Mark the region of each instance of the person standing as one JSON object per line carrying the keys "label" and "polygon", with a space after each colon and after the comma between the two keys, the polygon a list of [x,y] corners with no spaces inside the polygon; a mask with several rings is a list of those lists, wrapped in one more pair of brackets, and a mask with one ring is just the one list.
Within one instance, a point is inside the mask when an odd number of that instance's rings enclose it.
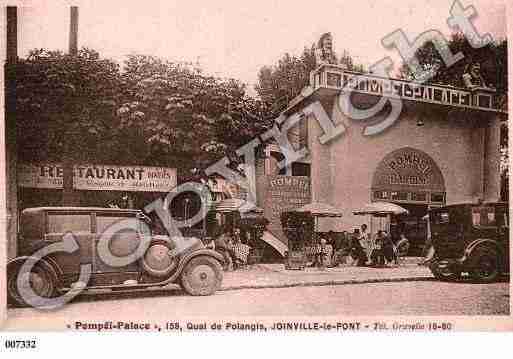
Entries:
{"label": "person standing", "polygon": [[376,235],[376,237],[374,245],[372,249],[373,250],[371,259],[374,265],[379,266],[383,266],[385,262],[384,253],[385,238],[385,234],[383,230],[379,230]]}
{"label": "person standing", "polygon": [[374,248],[372,239],[370,235],[367,231],[367,226],[366,224],[362,224],[360,230],[360,232],[358,240],[360,244],[366,255],[367,261],[366,259],[366,264],[371,264],[372,262],[372,252]]}
{"label": "person standing", "polygon": [[365,237],[361,235],[360,231],[357,227],[354,231],[352,241],[352,251],[351,249],[353,260],[354,258],[356,262],[356,266],[365,266],[366,263],[368,258],[366,254],[364,245],[363,245]]}
{"label": "person standing", "polygon": [[395,261],[395,264],[397,264],[397,259],[395,255],[394,243],[393,243],[391,235],[386,232],[384,232],[384,240],[383,249],[384,259],[386,260],[387,264],[390,264]]}

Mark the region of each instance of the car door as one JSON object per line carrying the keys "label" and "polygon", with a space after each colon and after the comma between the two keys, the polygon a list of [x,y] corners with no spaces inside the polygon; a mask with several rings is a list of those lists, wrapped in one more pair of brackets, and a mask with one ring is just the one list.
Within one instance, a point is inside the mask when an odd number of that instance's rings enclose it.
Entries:
{"label": "car door", "polygon": [[505,267],[506,271],[509,271],[509,265],[510,257],[509,252],[510,248],[509,243],[509,217],[508,206],[501,204],[497,206],[497,217],[498,237],[498,241],[500,242],[503,253],[503,257],[505,261]]}
{"label": "car door", "polygon": [[468,208],[464,206],[453,206],[433,210],[430,214],[430,221],[431,237],[438,257],[443,259],[452,258],[457,258],[463,255],[464,235],[467,224],[465,221],[465,216],[468,212]]}
{"label": "car door", "polygon": [[[100,212],[96,212],[95,217],[96,226],[94,260],[93,272],[98,273],[131,272],[136,272],[140,269],[137,260],[125,266],[119,266],[114,263],[109,263],[108,259],[110,256],[119,257],[125,257],[135,252],[139,245],[140,241],[140,237],[137,230],[120,225],[123,221],[131,218],[135,219],[135,213]],[[101,254],[102,248],[108,248],[109,253]],[[100,245],[103,241],[104,246]]]}
{"label": "car door", "polygon": [[93,252],[93,234],[91,213],[78,211],[77,212],[47,211],[46,216],[45,224],[46,229],[44,239],[47,245],[57,243],[61,243],[65,238],[74,240],[79,249],[71,253],[61,252],[56,252],[51,255],[57,262],[65,276],[65,282],[72,282],[78,279],[81,264],[92,264]]}

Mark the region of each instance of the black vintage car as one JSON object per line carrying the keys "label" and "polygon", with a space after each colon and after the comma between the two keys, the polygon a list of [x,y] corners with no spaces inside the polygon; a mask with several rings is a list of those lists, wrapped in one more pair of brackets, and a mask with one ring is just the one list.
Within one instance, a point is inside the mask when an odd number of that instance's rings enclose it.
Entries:
{"label": "black vintage car", "polygon": [[[9,302],[16,305],[26,304],[19,291],[17,278],[24,263],[31,257],[38,256],[42,249],[61,244],[70,238],[77,244],[76,249],[69,253],[62,251],[53,251],[42,257],[29,273],[24,273],[36,295],[45,298],[58,296],[74,288],[94,289],[132,290],[169,285],[176,282],[190,295],[211,295],[221,286],[223,257],[218,253],[205,247],[199,238],[172,238],[168,236],[152,234],[149,218],[140,211],[112,208],[56,207],[27,208],[22,212],[20,225],[21,231],[18,242],[18,257],[9,262],[7,268],[8,281],[7,286]],[[85,264],[91,270],[87,283],[80,283],[80,273]],[[105,258],[129,258],[134,254],[134,259],[126,263],[110,262]],[[107,256],[101,252],[102,248],[109,251]],[[140,255],[135,256],[140,248],[144,250]],[[126,221],[131,222],[130,226],[125,226]],[[144,245],[139,246],[144,237]]]}
{"label": "black vintage car", "polygon": [[468,273],[473,280],[479,282],[493,282],[504,272],[509,272],[509,228],[508,203],[483,203],[481,204],[457,204],[434,209],[429,212],[429,219],[431,238],[435,251],[435,256],[429,266],[436,278],[448,280],[458,279],[462,273]]}

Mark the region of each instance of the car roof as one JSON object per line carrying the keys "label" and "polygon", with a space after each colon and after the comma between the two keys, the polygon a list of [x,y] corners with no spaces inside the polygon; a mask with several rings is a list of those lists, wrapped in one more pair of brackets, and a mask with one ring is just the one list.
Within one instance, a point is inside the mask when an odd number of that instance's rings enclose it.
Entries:
{"label": "car roof", "polygon": [[47,211],[51,211],[74,212],[101,212],[122,213],[138,213],[142,211],[135,209],[128,209],[105,207],[78,207],[70,206],[58,207],[46,206],[44,207],[39,207],[27,208],[22,211],[22,213],[35,213]]}
{"label": "car roof", "polygon": [[498,202],[483,202],[479,203],[473,202],[468,202],[456,203],[434,208],[429,209],[429,211],[436,211],[445,209],[466,207],[472,207],[493,206],[507,206],[508,202],[500,201],[496,201]]}

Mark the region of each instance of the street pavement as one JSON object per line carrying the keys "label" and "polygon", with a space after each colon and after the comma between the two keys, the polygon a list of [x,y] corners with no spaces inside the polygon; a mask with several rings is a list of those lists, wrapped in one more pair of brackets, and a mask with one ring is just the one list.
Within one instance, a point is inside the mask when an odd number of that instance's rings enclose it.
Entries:
{"label": "street pavement", "polygon": [[312,286],[352,284],[357,284],[379,282],[387,281],[385,282],[409,281],[433,279],[431,272],[427,267],[417,265],[420,259],[416,259],[403,263],[399,266],[392,266],[383,268],[365,267],[343,266],[321,270],[317,268],[305,268],[305,270],[285,270],[284,264],[260,264],[229,272],[225,272],[223,281],[222,290],[246,289],[291,287],[300,286]]}
{"label": "street pavement", "polygon": [[165,321],[185,321],[194,318],[210,318],[229,317],[243,320],[268,316],[291,316],[363,315],[367,316],[384,315],[509,315],[509,281],[489,284],[453,283],[440,282],[428,278],[423,281],[386,281],[346,285],[322,285],[232,290],[222,290],[210,297],[190,297],[177,288],[136,293],[106,293],[91,295],[83,295],[64,307],[53,311],[43,311],[30,308],[9,309],[5,330],[64,330],[72,328],[80,320],[89,322],[122,321],[160,322]]}

